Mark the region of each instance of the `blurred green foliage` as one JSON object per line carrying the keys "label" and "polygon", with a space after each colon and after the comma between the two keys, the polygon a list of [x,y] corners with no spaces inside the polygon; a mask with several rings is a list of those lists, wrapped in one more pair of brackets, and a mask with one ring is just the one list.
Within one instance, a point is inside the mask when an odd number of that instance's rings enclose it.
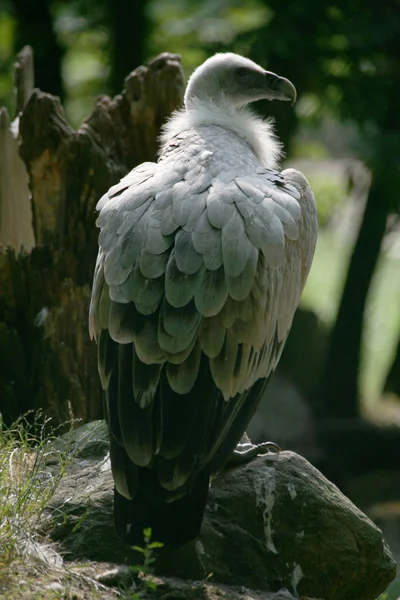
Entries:
{"label": "blurred green foliage", "polygon": [[344,207],[348,198],[346,191],[340,181],[333,177],[329,178],[324,174],[309,176],[309,182],[315,196],[318,200],[318,217],[320,228],[328,225],[333,215],[340,209]]}
{"label": "blurred green foliage", "polygon": [[109,92],[108,80],[110,73],[109,55],[108,51],[109,39],[109,33],[106,27],[100,22],[92,22],[87,18],[81,16],[76,11],[77,7],[73,4],[66,4],[60,6],[56,12],[55,27],[59,42],[66,50],[62,68],[62,73],[66,94],[64,105],[68,117],[71,123],[76,126],[90,113],[98,96]]}
{"label": "blurred green foliage", "polygon": [[11,72],[13,57],[13,41],[14,37],[15,21],[11,14],[2,10],[0,5],[0,106],[6,106],[9,111],[12,111],[13,104]]}

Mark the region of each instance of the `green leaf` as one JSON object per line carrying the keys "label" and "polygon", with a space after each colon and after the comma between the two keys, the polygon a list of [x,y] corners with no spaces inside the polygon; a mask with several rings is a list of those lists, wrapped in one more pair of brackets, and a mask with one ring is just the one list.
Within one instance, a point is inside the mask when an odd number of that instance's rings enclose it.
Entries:
{"label": "green leaf", "polygon": [[160,542],[154,541],[155,542],[151,542],[148,547],[151,549],[157,548],[161,548],[164,547],[164,544]]}

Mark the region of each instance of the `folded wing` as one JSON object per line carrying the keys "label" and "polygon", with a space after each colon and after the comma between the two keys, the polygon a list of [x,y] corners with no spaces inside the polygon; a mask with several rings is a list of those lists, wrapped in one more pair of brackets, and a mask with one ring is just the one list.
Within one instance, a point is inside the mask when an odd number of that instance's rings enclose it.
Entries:
{"label": "folded wing", "polygon": [[[235,162],[234,157],[243,155],[245,142],[234,135],[229,142],[234,156],[228,160],[224,146],[215,142],[215,152],[204,151],[202,136],[195,142],[181,134],[174,145],[157,164],[147,163],[135,169],[99,201],[99,253],[96,265],[90,313],[90,333],[98,340],[100,377],[107,394],[108,420],[115,446],[112,456],[116,487],[123,496],[132,499],[140,486],[155,503],[178,498],[187,492],[199,471],[209,464],[212,472],[218,470],[228,458],[252,415],[264,381],[277,365],[311,264],[317,232],[315,203],[306,179],[296,171],[277,172],[262,168],[255,157]],[[136,467],[146,467],[157,477],[144,479],[137,475]],[[208,127],[208,135],[219,135],[218,128]]]}

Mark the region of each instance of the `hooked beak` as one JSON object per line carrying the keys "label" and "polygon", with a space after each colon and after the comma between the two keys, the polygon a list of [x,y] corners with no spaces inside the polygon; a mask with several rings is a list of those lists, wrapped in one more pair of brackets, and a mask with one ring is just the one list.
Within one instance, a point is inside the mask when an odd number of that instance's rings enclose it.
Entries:
{"label": "hooked beak", "polygon": [[292,106],[296,102],[297,94],[296,89],[292,83],[288,79],[279,76],[271,72],[265,71],[265,81],[267,92],[266,98],[269,100],[275,100],[290,101]]}

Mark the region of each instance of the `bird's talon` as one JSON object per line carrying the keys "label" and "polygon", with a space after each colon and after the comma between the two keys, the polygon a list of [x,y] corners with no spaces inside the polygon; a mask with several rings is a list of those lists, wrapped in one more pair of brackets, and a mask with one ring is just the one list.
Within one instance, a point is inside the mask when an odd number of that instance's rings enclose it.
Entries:
{"label": "bird's talon", "polygon": [[259,454],[264,454],[271,453],[278,454],[281,452],[281,448],[276,443],[272,442],[266,442],[258,445]]}
{"label": "bird's talon", "polygon": [[277,454],[281,451],[280,447],[276,444],[272,442],[266,442],[255,445],[247,443],[238,444],[236,448],[233,452],[228,463],[229,464],[240,464],[244,463],[249,462],[258,455],[262,455],[270,453]]}

